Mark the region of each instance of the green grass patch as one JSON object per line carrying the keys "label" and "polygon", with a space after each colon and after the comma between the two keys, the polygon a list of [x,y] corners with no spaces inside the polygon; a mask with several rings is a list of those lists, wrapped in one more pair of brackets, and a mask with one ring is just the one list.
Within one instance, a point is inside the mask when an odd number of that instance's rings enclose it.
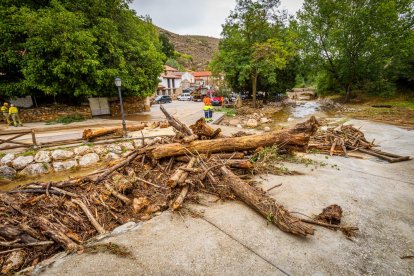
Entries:
{"label": "green grass patch", "polygon": [[24,152],[19,155],[21,156],[32,156],[36,155],[37,151],[37,150],[30,149],[28,150],[27,150]]}
{"label": "green grass patch", "polygon": [[66,125],[75,122],[80,122],[85,120],[85,119],[82,115],[78,114],[74,114],[74,115],[63,116],[58,118],[54,120],[49,121],[46,123],[47,125],[62,124]]}
{"label": "green grass patch", "polygon": [[216,109],[215,110],[215,111],[220,112],[224,112],[229,117],[235,117],[236,113],[236,112],[235,108],[221,107]]}

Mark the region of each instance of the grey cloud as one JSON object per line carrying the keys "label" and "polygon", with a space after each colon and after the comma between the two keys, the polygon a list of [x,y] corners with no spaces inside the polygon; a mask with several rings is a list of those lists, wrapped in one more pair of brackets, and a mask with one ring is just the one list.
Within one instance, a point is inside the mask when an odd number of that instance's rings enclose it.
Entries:
{"label": "grey cloud", "polygon": [[[236,0],[135,0],[130,6],[140,15],[149,15],[152,19],[154,24],[167,30],[180,34],[206,35],[215,37],[219,37],[222,29],[221,25],[224,23],[230,12],[235,6]],[[301,5],[304,0],[282,0],[281,6],[288,9],[290,13],[294,13]]]}

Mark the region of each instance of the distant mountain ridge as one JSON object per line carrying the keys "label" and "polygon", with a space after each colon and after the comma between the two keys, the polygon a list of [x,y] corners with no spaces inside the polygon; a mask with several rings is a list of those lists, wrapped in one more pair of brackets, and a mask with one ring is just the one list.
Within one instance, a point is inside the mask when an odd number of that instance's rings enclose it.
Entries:
{"label": "distant mountain ridge", "polygon": [[182,35],[176,34],[158,27],[157,27],[160,33],[162,33],[166,35],[174,46],[176,51],[191,56],[191,59],[187,57],[179,58],[179,62],[185,66],[187,70],[201,71],[206,70],[209,63],[213,57],[214,53],[218,51],[219,43],[220,39],[212,37],[196,35]]}

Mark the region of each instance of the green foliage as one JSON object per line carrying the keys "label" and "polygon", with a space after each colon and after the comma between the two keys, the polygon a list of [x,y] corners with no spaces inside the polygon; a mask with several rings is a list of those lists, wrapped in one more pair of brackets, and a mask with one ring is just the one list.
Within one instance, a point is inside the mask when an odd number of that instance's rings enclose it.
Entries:
{"label": "green foliage", "polygon": [[186,69],[175,59],[171,58],[167,60],[165,64],[176,69],[180,71],[184,71]]}
{"label": "green foliage", "polygon": [[284,25],[284,19],[276,10],[279,5],[279,1],[272,1],[262,0],[258,1],[246,0],[238,0],[235,9],[227,19],[224,25],[222,34],[223,38],[220,43],[220,51],[210,64],[210,68],[217,73],[224,72],[228,83],[235,91],[240,91],[251,90],[255,102],[257,87],[268,88],[278,83],[279,73],[286,68],[290,60],[294,58],[295,54],[295,47],[291,40],[295,33],[289,31]]}
{"label": "green foliage", "polygon": [[318,81],[319,90],[341,90],[349,98],[352,90],[367,90],[377,94],[389,94],[393,92],[393,83],[401,72],[407,69],[407,60],[413,51],[414,45],[413,41],[414,5],[414,0],[346,0],[342,1],[328,0],[306,0],[302,10],[298,12],[299,23],[292,24],[300,35],[299,43],[302,63],[300,72],[312,72],[312,74],[319,74]]}
{"label": "green foliage", "polygon": [[170,41],[168,37],[164,34],[162,32],[159,36],[159,37],[161,44],[161,50],[167,58],[174,58],[174,52],[175,54],[174,46]]}
{"label": "green foliage", "polygon": [[85,119],[82,115],[78,114],[74,114],[74,115],[63,116],[58,118],[54,120],[49,121],[45,124],[49,125],[58,124],[62,124],[66,125],[75,122],[80,122],[85,120]]}
{"label": "green foliage", "polygon": [[220,107],[216,109],[214,109],[218,112],[222,112],[226,113],[226,116],[229,117],[234,117],[236,116],[236,112],[235,108]]}
{"label": "green foliage", "polygon": [[35,5],[29,1],[3,1],[0,5],[0,46],[2,50],[0,54],[0,71],[5,74],[0,75],[0,90],[5,94],[11,96],[35,94],[81,96],[109,96],[116,93],[113,82],[115,77],[121,77],[123,84],[123,92],[127,95],[145,96],[154,93],[165,57],[160,50],[161,46],[156,29],[148,19],[137,17],[133,11],[128,8],[128,1],[118,0],[103,1],[99,0],[81,1],[50,0]]}

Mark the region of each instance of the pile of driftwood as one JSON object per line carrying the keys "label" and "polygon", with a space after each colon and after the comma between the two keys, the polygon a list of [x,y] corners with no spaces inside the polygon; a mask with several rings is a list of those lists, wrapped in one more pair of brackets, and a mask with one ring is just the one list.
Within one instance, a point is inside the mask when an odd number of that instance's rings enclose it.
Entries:
{"label": "pile of driftwood", "polygon": [[137,149],[124,159],[111,164],[105,169],[84,177],[59,182],[33,183],[8,192],[0,193],[0,273],[8,273],[32,266],[62,250],[82,252],[85,241],[99,234],[105,234],[116,227],[129,221],[145,221],[167,209],[178,211],[185,201],[197,202],[201,193],[213,194],[224,199],[238,198],[283,231],[300,236],[313,235],[313,229],[309,223],[314,223],[336,229],[343,227],[300,219],[291,214],[280,204],[261,189],[252,185],[246,179],[246,170],[250,170],[255,166],[245,157],[251,154],[258,148],[277,145],[279,150],[306,150],[311,136],[318,130],[318,122],[313,118],[290,129],[266,134],[227,138],[200,120],[195,125],[188,127],[169,114],[162,108],[170,125],[174,128],[177,136],[160,139],[157,144],[145,145],[141,148]]}
{"label": "pile of driftwood", "polygon": [[376,145],[374,144],[375,138],[372,142],[367,141],[363,132],[351,125],[342,125],[335,128],[330,128],[325,131],[318,131],[311,139],[309,146],[310,149],[316,149],[330,154],[331,155],[341,155],[348,156],[348,153],[357,151],[377,157],[392,163],[410,160],[410,156],[401,156],[375,149]]}

